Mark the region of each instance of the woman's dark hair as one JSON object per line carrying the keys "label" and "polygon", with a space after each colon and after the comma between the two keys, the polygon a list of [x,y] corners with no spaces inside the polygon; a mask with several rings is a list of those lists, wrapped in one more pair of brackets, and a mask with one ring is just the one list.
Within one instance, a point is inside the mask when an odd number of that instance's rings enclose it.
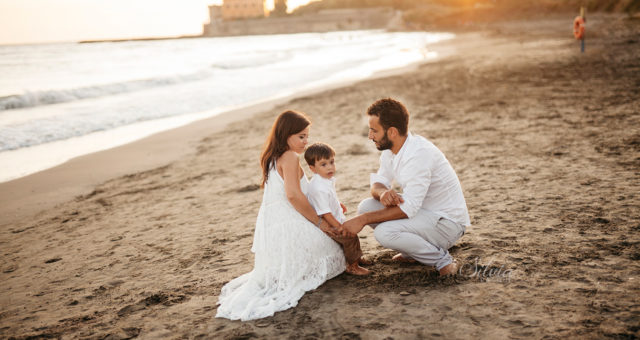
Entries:
{"label": "woman's dark hair", "polygon": [[367,110],[367,114],[371,116],[377,116],[382,127],[387,130],[391,127],[395,127],[402,136],[406,136],[408,129],[409,113],[405,106],[401,103],[391,98],[383,98],[385,99],[380,99],[373,103]]}
{"label": "woman's dark hair", "polygon": [[267,182],[268,178],[269,170],[273,162],[276,160],[289,149],[287,142],[288,138],[292,135],[299,133],[311,124],[310,119],[303,113],[290,110],[281,113],[276,119],[265,142],[264,148],[261,157],[261,164],[263,175],[261,187]]}

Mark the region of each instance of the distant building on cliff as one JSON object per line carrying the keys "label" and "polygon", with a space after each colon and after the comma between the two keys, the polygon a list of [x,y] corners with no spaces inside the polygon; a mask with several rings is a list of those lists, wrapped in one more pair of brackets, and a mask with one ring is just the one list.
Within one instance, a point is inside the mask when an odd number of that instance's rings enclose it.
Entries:
{"label": "distant building on cliff", "polygon": [[402,23],[400,12],[396,12],[391,8],[368,8],[323,10],[313,14],[291,15],[284,17],[268,17],[264,14],[258,17],[239,19],[242,17],[225,17],[225,6],[230,5],[236,1],[241,2],[264,3],[264,1],[250,0],[225,0],[223,6],[210,6],[210,23],[203,25],[203,36],[225,36],[298,33],[307,32],[323,32],[343,30],[386,29],[398,29],[396,22]]}
{"label": "distant building on cliff", "polygon": [[210,16],[212,22],[216,19],[221,19],[226,21],[233,20],[253,18],[261,18],[269,15],[269,13],[265,5],[265,0],[224,0],[222,6],[209,6]]}

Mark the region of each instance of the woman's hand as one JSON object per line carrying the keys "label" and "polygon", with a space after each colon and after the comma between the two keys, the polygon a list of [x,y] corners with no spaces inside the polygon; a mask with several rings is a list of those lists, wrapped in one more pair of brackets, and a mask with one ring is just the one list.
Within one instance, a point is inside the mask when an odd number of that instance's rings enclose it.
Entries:
{"label": "woman's hand", "polygon": [[320,229],[327,234],[332,237],[336,237],[341,235],[342,231],[342,230],[333,227],[324,219],[322,219],[319,225],[317,225],[319,229]]}

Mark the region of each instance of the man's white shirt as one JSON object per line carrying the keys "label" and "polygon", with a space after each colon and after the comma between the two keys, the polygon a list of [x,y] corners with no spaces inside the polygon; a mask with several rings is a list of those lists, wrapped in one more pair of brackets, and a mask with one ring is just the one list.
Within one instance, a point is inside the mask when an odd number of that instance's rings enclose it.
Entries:
{"label": "man's white shirt", "polygon": [[347,220],[342,210],[335,188],[335,178],[327,179],[315,173],[312,177],[308,187],[307,198],[319,216],[323,215],[330,212],[336,220],[342,224]]}
{"label": "man's white shirt", "polygon": [[370,177],[370,183],[381,183],[390,189],[393,181],[402,187],[402,197],[405,202],[399,205],[400,209],[410,218],[414,217],[421,208],[430,211],[464,226],[470,226],[470,220],[466,204],[458,177],[443,153],[432,143],[423,137],[408,133],[408,137],[399,152],[395,155],[389,150],[382,151],[380,158],[380,167],[377,173],[372,173]]}

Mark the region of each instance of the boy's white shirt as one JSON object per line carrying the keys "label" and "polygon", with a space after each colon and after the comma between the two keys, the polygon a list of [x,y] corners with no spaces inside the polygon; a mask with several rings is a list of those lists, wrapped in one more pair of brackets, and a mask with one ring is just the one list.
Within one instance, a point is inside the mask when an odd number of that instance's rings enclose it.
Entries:
{"label": "boy's white shirt", "polygon": [[318,174],[314,174],[311,179],[308,187],[307,198],[319,216],[330,212],[336,220],[342,224],[347,220],[342,210],[335,188],[335,177],[328,179],[324,178]]}

